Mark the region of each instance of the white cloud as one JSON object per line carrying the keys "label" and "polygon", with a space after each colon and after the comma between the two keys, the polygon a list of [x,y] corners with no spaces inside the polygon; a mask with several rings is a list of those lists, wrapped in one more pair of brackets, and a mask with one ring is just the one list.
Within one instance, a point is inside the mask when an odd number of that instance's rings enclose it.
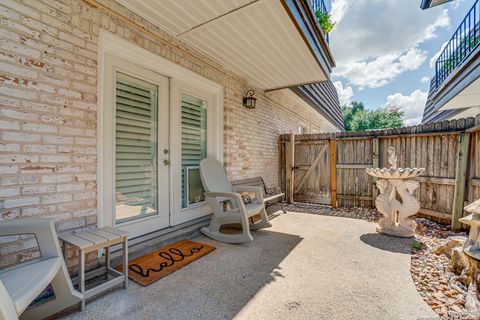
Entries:
{"label": "white cloud", "polygon": [[364,88],[374,88],[386,85],[399,75],[405,72],[418,69],[426,59],[426,52],[419,49],[419,45],[430,39],[435,38],[439,29],[449,27],[450,21],[447,10],[419,10],[418,6],[404,3],[406,1],[390,0],[333,0],[332,7],[332,20],[337,22],[331,34],[331,46],[337,65],[333,73],[346,79],[351,84]]}
{"label": "white cloud", "polygon": [[401,108],[405,112],[404,119],[406,125],[412,125],[420,123],[422,118],[425,104],[428,96],[427,92],[424,92],[420,90],[416,90],[410,94],[406,96],[399,93],[392,94],[387,97],[387,102],[385,106],[391,105],[395,105]]}
{"label": "white cloud", "polygon": [[420,33],[422,35],[418,40],[417,44],[419,44],[436,37],[435,31],[440,28],[445,28],[450,26],[450,19],[447,10],[443,10],[440,16],[438,16],[434,23],[431,24],[426,27],[424,31]]}
{"label": "white cloud", "polygon": [[392,0],[348,0],[349,5],[345,4],[346,0],[334,0],[332,4],[332,20],[337,22],[331,34],[331,47],[337,63],[365,60],[374,57],[406,51],[435,36],[435,32],[440,28],[447,27],[450,23],[447,10],[429,10],[422,11],[415,5],[406,5],[404,1]]}
{"label": "white cloud", "polygon": [[331,18],[333,22],[338,23],[343,17],[348,9],[349,5],[348,1],[346,0],[336,0],[332,2],[331,14]]}
{"label": "white cloud", "polygon": [[458,8],[463,1],[464,0],[455,0],[453,4],[453,8],[455,9],[459,9]]}
{"label": "white cloud", "polygon": [[431,78],[427,77],[422,77],[421,79],[421,83],[429,83],[431,80]]}
{"label": "white cloud", "polygon": [[353,95],[353,90],[351,86],[346,87],[344,88],[342,83],[341,81],[337,81],[333,83],[335,87],[339,98],[341,106],[350,102],[350,99]]}
{"label": "white cloud", "polygon": [[334,75],[342,77],[349,80],[347,81],[352,84],[362,88],[376,88],[381,87],[391,82],[399,75],[410,70],[415,70],[421,66],[426,59],[426,52],[417,48],[413,48],[403,52],[385,55],[380,56],[373,60],[369,61],[349,62],[338,66],[334,71]]}

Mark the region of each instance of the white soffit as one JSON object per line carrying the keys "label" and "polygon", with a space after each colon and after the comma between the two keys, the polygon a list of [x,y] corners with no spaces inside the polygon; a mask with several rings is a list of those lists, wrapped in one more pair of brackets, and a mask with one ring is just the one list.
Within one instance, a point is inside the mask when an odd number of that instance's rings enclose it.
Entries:
{"label": "white soffit", "polygon": [[249,82],[253,86],[263,89],[272,89],[328,80],[280,1],[275,0],[118,0],[117,1],[164,30],[208,55]]}
{"label": "white soffit", "polygon": [[480,77],[466,87],[459,93],[450,100],[443,106],[439,110],[439,111],[455,109],[460,109],[480,106]]}
{"label": "white soffit", "polygon": [[456,119],[466,118],[470,117],[474,117],[480,114],[480,107],[471,107],[449,119],[449,120]]}

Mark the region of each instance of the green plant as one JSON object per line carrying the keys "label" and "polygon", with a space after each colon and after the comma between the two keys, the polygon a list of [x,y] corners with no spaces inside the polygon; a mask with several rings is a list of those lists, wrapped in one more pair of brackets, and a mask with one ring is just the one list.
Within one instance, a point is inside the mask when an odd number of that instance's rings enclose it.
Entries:
{"label": "green plant", "polygon": [[417,251],[421,249],[421,245],[418,242],[414,241],[411,244],[411,248],[416,251]]}
{"label": "green plant", "polygon": [[316,18],[319,23],[321,28],[325,34],[327,34],[331,32],[335,25],[335,23],[331,21],[330,16],[331,15],[327,13],[323,13],[321,10],[317,10],[315,13]]}

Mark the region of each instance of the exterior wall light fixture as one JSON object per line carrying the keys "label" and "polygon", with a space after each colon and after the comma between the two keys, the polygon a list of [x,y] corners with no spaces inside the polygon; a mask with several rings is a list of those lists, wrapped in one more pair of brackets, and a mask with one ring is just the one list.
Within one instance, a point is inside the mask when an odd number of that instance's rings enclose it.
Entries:
{"label": "exterior wall light fixture", "polygon": [[252,96],[255,94],[254,90],[248,90],[244,97],[243,98],[243,106],[247,108],[248,109],[255,109],[256,105],[256,100],[258,100],[254,97]]}

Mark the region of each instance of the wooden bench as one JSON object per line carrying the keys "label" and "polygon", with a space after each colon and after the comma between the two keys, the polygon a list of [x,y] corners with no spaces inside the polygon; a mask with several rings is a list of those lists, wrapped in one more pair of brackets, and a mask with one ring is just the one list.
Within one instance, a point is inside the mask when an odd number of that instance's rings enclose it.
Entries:
{"label": "wooden bench", "polygon": [[284,206],[285,202],[286,202],[285,193],[283,193],[279,187],[268,188],[265,183],[262,177],[257,177],[239,180],[233,181],[232,184],[234,186],[253,186],[262,187],[264,191],[263,193],[264,199],[264,203],[266,208],[270,206],[279,202],[283,212],[286,213]]}

